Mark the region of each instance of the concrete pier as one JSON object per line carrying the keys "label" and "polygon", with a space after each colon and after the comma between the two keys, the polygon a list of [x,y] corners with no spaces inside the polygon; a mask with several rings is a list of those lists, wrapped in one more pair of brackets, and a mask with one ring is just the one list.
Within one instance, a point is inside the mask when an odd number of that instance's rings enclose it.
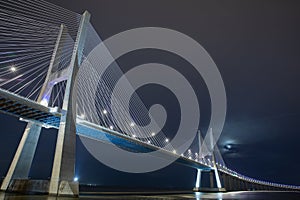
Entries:
{"label": "concrete pier", "polygon": [[75,158],[76,136],[76,113],[74,109],[77,101],[74,101],[73,97],[76,90],[74,87],[76,77],[79,67],[81,59],[82,53],[78,50],[82,50],[84,45],[86,34],[87,24],[90,18],[90,14],[87,11],[82,15],[79,27],[69,67],[69,76],[67,80],[62,109],[66,112],[64,112],[61,118],[58,134],[53,165],[52,172],[49,189],[49,194],[54,195],[58,195],[79,196],[79,184],[77,181],[73,181],[75,172]]}
{"label": "concrete pier", "polygon": [[13,180],[24,179],[28,179],[28,175],[31,167],[32,162],[41,131],[41,127],[37,125],[30,123],[28,123],[26,128],[24,132],[18,147],[12,162],[9,168],[8,172],[1,185],[1,190],[6,192],[9,188],[9,185],[12,184],[10,188],[14,188],[13,185],[15,182],[11,181]]}

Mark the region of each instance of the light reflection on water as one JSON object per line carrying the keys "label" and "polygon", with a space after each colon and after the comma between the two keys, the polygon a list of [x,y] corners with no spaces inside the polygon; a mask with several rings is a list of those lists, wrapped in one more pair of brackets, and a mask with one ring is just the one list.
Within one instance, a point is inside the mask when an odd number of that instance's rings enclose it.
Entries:
{"label": "light reflection on water", "polygon": [[209,198],[210,199],[212,198],[218,200],[223,200],[222,195],[223,197],[223,193],[219,192],[221,193],[209,193],[195,192],[195,198],[196,200],[207,199]]}
{"label": "light reflection on water", "polygon": [[[194,193],[178,194],[151,194],[147,193],[135,194],[123,195],[111,193],[108,195],[93,194],[87,195],[81,195],[78,199],[82,200],[95,199],[107,199],[130,200],[136,200],[141,199],[146,200],[161,199],[159,200],[181,199],[185,199],[208,200],[212,199],[217,200],[225,200],[238,199],[242,200],[251,199],[255,200],[270,199],[274,200],[275,199],[286,199],[291,200],[295,199],[300,200],[300,192],[288,192],[262,191],[260,192],[250,191],[247,192],[237,192],[215,193],[206,193],[198,192]],[[22,195],[18,194],[4,193],[0,192],[0,200],[73,200],[77,198],[59,197],[50,196],[44,195]]]}

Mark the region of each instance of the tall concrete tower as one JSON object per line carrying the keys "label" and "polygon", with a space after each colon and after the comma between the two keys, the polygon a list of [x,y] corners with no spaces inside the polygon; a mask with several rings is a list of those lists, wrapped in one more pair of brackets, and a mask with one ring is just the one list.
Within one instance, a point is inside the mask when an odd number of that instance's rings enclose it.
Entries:
{"label": "tall concrete tower", "polygon": [[76,39],[74,44],[73,51],[69,66],[63,70],[59,71],[52,71],[55,63],[59,62],[60,50],[64,42],[67,32],[67,28],[63,25],[61,25],[60,29],[50,63],[46,78],[41,90],[37,102],[47,107],[54,85],[62,81],[67,81],[62,108],[62,114],[59,127],[52,170],[51,180],[41,183],[35,185],[34,180],[28,180],[28,176],[41,132],[42,126],[33,122],[28,122],[12,162],[6,176],[1,185],[1,190],[6,191],[8,190],[13,191],[27,190],[28,192],[33,191],[48,192],[53,195],[65,195],[78,196],[79,192],[79,183],[73,180],[75,172],[75,158],[76,136],[76,114],[73,110],[73,105],[76,105],[72,97],[75,91],[74,86],[75,80],[82,58],[82,53],[86,37],[87,27],[90,17],[90,15],[86,10],[81,17]]}

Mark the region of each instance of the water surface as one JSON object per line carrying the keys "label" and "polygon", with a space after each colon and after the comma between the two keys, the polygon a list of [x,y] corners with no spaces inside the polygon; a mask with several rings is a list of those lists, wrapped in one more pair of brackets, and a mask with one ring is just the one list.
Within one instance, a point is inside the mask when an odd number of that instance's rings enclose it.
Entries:
{"label": "water surface", "polygon": [[[200,192],[192,193],[178,193],[174,194],[170,193],[158,193],[160,194],[154,193],[122,193],[124,194],[116,193],[107,193],[95,194],[97,193],[82,194],[78,199],[82,200],[95,199],[102,199],[135,200],[141,199],[144,200],[151,200],[156,199],[160,200],[183,199],[210,200],[208,199],[225,200],[230,200],[234,199],[241,200],[251,199],[256,200],[266,200],[270,199],[274,200],[278,199],[282,200],[300,200],[300,192],[288,192],[266,191],[243,191],[241,192],[237,192],[215,193],[204,193]],[[70,200],[76,198],[60,197],[56,197],[44,195],[30,195],[10,194],[0,193],[0,200]]]}

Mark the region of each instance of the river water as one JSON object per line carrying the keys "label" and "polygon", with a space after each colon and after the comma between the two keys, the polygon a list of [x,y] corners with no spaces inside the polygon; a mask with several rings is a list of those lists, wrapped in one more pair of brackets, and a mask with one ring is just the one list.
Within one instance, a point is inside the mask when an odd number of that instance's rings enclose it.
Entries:
{"label": "river water", "polygon": [[[160,200],[183,199],[209,200],[211,199],[222,200],[234,200],[232,199],[243,200],[249,199],[258,200],[266,200],[270,199],[275,200],[300,200],[300,192],[286,192],[264,191],[244,191],[240,192],[236,192],[216,193],[203,193],[199,192],[193,193],[178,193],[174,194],[170,193],[166,194],[162,193],[158,194],[152,193],[141,193],[143,194],[131,193],[124,194],[116,193],[108,193],[110,194],[102,193],[100,194],[92,193],[80,195],[78,199],[82,200],[95,199],[102,199],[135,200],[152,200],[156,199]],[[0,200],[70,200],[75,198],[60,197],[56,197],[44,195],[26,195],[10,194],[0,193]]]}

